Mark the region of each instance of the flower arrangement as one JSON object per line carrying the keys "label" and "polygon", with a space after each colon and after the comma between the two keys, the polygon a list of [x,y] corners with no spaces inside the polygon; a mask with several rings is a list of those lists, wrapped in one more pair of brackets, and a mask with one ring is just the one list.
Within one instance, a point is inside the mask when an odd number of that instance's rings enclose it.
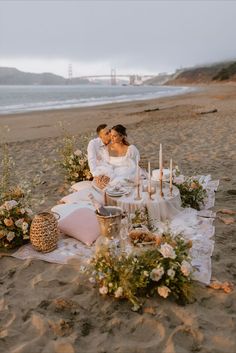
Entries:
{"label": "flower arrangement", "polygon": [[150,247],[136,248],[130,245],[131,251],[122,251],[118,242],[110,241],[98,250],[91,261],[90,266],[91,275],[90,281],[98,285],[100,294],[105,295],[110,295],[116,298],[127,298],[133,305],[133,310],[138,310],[141,306],[140,296],[148,296],[157,295],[166,298],[172,295],[179,300],[188,302],[191,297],[191,288],[192,284],[191,279],[192,268],[190,263],[189,250],[192,244],[180,235],[174,237],[170,234],[162,234],[161,241]]}
{"label": "flower arrangement", "polygon": [[76,142],[75,137],[67,136],[63,138],[63,145],[59,151],[61,158],[59,165],[65,170],[66,174],[66,180],[72,184],[79,181],[88,180],[92,180],[92,175],[89,169],[87,156],[86,153],[78,149],[76,151],[75,146]]}
{"label": "flower arrangement", "polygon": [[24,193],[20,188],[16,187],[8,191],[1,195],[0,204],[0,248],[5,248],[10,249],[16,247],[25,243],[29,240],[29,232],[32,219],[32,210],[25,206],[24,197]]}
{"label": "flower arrangement", "polygon": [[175,177],[173,184],[179,189],[182,203],[183,208],[184,207],[189,207],[193,208],[197,210],[200,210],[200,206],[204,204],[204,200],[207,194],[206,191],[200,183],[195,177],[184,177],[179,179]]}
{"label": "flower arrangement", "polygon": [[12,173],[11,170],[14,165],[14,161],[9,154],[8,145],[4,143],[3,148],[3,156],[0,165],[1,165],[0,172],[0,248],[4,248],[8,249],[13,248],[22,244],[28,241],[29,237],[29,230],[32,219],[32,211],[27,206],[27,196],[20,187],[11,187],[12,182],[11,177]]}

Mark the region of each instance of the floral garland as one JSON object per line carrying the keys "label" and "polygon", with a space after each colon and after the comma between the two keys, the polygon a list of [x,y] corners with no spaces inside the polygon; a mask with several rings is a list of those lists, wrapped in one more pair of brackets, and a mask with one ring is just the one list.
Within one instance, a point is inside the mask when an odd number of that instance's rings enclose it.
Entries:
{"label": "floral garland", "polygon": [[9,249],[19,246],[25,243],[29,240],[29,233],[30,227],[32,220],[32,212],[30,208],[26,207],[24,200],[24,194],[22,190],[18,188],[14,188],[3,195],[0,200],[0,248],[4,248]]}
{"label": "floral garland", "polygon": [[116,298],[127,298],[133,305],[133,310],[138,310],[141,306],[140,296],[151,296],[156,294],[166,299],[171,295],[177,299],[183,301],[188,301],[191,297],[191,278],[192,268],[190,263],[189,250],[191,247],[191,242],[187,241],[180,235],[173,237],[170,233],[162,235],[161,240],[154,245],[141,248],[129,245],[127,251],[123,251],[119,241],[108,241],[100,247],[90,262],[90,274],[91,272],[90,282],[98,284],[100,294],[105,295],[110,295]]}

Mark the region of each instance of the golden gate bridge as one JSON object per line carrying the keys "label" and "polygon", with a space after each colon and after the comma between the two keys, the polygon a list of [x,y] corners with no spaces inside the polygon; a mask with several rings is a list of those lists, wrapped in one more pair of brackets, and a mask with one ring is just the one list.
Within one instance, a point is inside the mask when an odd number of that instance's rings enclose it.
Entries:
{"label": "golden gate bridge", "polygon": [[[159,74],[154,74],[150,75],[146,74],[118,74],[116,73],[116,69],[112,68],[110,74],[89,75],[79,76],[75,78],[82,79],[86,79],[90,80],[99,79],[110,79],[111,86],[112,85],[116,85],[119,78],[120,79],[126,79],[128,80],[130,85],[137,85],[141,84],[147,80],[151,78],[155,77]],[[72,70],[72,66],[70,63],[68,70],[68,78],[71,79],[73,78]]]}

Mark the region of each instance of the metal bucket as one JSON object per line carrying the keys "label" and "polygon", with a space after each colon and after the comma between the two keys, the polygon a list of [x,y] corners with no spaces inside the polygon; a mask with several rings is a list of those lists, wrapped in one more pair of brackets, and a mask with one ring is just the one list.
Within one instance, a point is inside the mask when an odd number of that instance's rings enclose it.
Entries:
{"label": "metal bucket", "polygon": [[121,208],[113,206],[104,206],[108,211],[110,215],[108,216],[104,216],[97,213],[97,211],[95,212],[100,225],[101,235],[106,237],[109,238],[114,238],[119,236],[121,225],[122,216],[123,212]]}

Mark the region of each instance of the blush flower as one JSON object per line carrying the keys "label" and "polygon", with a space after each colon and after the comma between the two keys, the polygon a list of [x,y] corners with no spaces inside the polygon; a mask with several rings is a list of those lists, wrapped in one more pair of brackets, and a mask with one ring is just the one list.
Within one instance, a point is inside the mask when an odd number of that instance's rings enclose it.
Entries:
{"label": "blush flower", "polygon": [[82,154],[81,150],[77,149],[79,150],[74,151],[74,154],[77,156],[81,156]]}
{"label": "blush flower", "polygon": [[23,220],[24,219],[19,219],[15,221],[15,225],[19,228],[22,228]]}
{"label": "blush flower", "polygon": [[7,235],[7,239],[10,243],[15,237],[15,233],[13,232],[9,232]]}
{"label": "blush flower", "polygon": [[5,203],[3,205],[5,209],[9,211],[13,208],[18,205],[18,202],[14,200],[9,200],[11,201],[5,201]]}
{"label": "blush flower", "polygon": [[159,286],[157,290],[159,295],[164,298],[167,298],[169,294],[171,291],[168,287],[164,286],[161,286],[160,288]]}
{"label": "blush flower", "polygon": [[192,268],[191,264],[185,260],[183,260],[181,264],[181,272],[182,272],[185,277],[186,275],[186,277],[190,275]]}
{"label": "blush flower", "polygon": [[117,298],[118,298],[122,296],[123,294],[123,288],[122,287],[118,287],[114,294],[116,299]]}
{"label": "blush flower", "polygon": [[105,286],[103,286],[99,288],[99,290],[100,294],[105,295],[108,293],[108,288]]}
{"label": "blush flower", "polygon": [[12,219],[10,218],[6,218],[4,219],[4,223],[7,227],[11,227],[14,223]]}
{"label": "blush flower", "polygon": [[162,277],[164,273],[164,271],[163,267],[159,267],[161,268],[155,268],[151,271],[150,276],[150,278],[154,281],[158,282]]}
{"label": "blush flower", "polygon": [[176,254],[172,246],[167,243],[165,243],[161,245],[161,249],[159,250],[161,254],[162,254],[164,258],[169,258],[174,259],[176,258]]}

